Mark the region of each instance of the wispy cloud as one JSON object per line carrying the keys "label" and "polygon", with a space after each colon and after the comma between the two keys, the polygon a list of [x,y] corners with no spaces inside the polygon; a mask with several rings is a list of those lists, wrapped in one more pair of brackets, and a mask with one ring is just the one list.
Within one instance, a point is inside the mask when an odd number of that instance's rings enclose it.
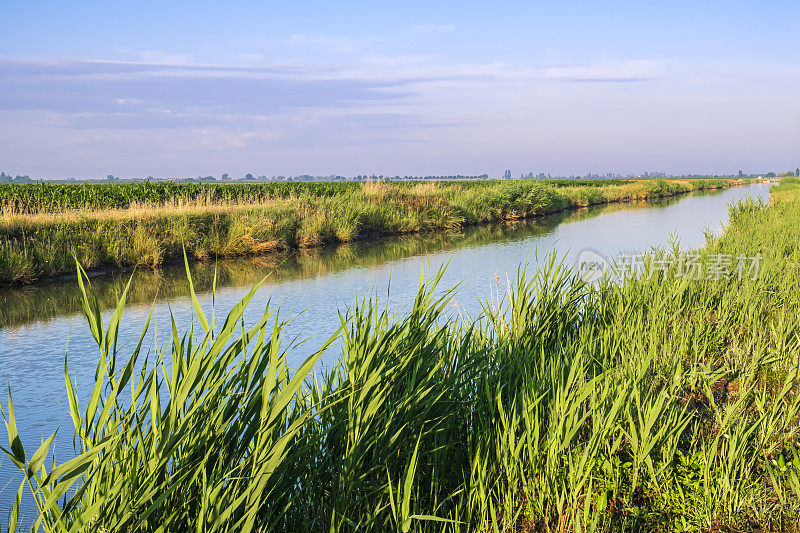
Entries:
{"label": "wispy cloud", "polygon": [[545,77],[556,80],[576,82],[624,82],[645,81],[654,79],[664,75],[666,68],[666,62],[658,60],[631,60],[627,61],[606,62],[590,65],[554,65],[541,69]]}
{"label": "wispy cloud", "polygon": [[[171,62],[58,59],[40,60],[0,59],[0,124],[13,126],[0,129],[0,159],[7,161],[54,161],[41,171],[56,175],[123,173],[182,175],[232,170],[229,160],[264,173],[293,173],[308,161],[304,171],[338,172],[363,171],[409,172],[444,167],[446,161],[463,161],[462,170],[486,170],[486,163],[509,169],[512,162],[534,158],[543,167],[580,149],[590,157],[640,157],[647,148],[643,139],[668,147],[677,144],[667,136],[680,122],[682,150],[705,146],[700,137],[728,139],[735,148],[746,144],[720,134],[735,129],[729,110],[747,113],[753,131],[770,132],[759,142],[780,145],[789,126],[776,127],[800,110],[786,106],[786,92],[775,92],[768,80],[800,80],[800,68],[777,65],[759,68],[755,77],[725,66],[712,72],[662,59],[638,59],[581,64],[534,65],[500,61],[481,63],[455,62],[437,54],[384,55],[360,53],[338,63],[334,61],[302,64],[236,65],[194,63],[186,58]],[[724,84],[727,100],[722,104],[715,89]],[[654,139],[653,122],[663,126],[662,138]],[[417,170],[406,167],[412,152]],[[375,167],[378,160],[400,167]]]}
{"label": "wispy cloud", "polygon": [[623,81],[655,79],[665,74],[667,62],[658,60],[637,60],[581,65],[547,65],[539,67],[505,62],[477,63],[452,63],[435,54],[409,55],[384,55],[364,54],[343,64],[246,66],[175,62],[129,61],[56,59],[48,60],[28,60],[0,59],[0,73],[10,79],[58,79],[65,80],[92,79],[98,81],[120,81],[155,80],[161,78],[192,79],[218,79],[306,81],[346,80],[362,82],[366,85],[397,84],[445,79],[473,79],[579,81]]}
{"label": "wispy cloud", "polygon": [[[98,129],[110,130],[191,129],[185,140],[195,139],[200,147],[207,145],[202,139],[217,138],[222,146],[237,147],[274,140],[284,136],[279,130],[291,131],[314,127],[321,122],[342,121],[348,116],[364,121],[372,115],[402,114],[401,110],[390,110],[386,107],[412,93],[407,79],[370,79],[346,75],[344,68],[268,67],[250,67],[140,62],[60,60],[35,61],[0,60],[0,111],[22,113],[49,112],[53,126],[73,128],[77,130]],[[231,135],[221,133],[227,128]],[[201,136],[196,132],[210,132]]]}

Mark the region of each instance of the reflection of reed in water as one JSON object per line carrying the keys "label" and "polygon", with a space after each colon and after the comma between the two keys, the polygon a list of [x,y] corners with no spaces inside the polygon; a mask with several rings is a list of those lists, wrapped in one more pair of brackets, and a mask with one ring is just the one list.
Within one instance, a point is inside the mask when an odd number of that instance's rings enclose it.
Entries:
{"label": "reflection of reed in water", "polygon": [[[207,292],[212,289],[215,267],[218,287],[249,286],[267,277],[266,284],[317,277],[355,267],[372,267],[403,258],[431,254],[451,249],[477,247],[492,243],[513,241],[548,233],[561,223],[577,221],[625,209],[665,206],[680,200],[674,197],[657,200],[595,206],[527,220],[515,220],[468,227],[459,232],[414,235],[357,241],[335,246],[300,249],[294,252],[276,252],[253,257],[194,263],[192,273],[197,293]],[[78,313],[81,309],[77,283],[71,280],[0,289],[0,327],[6,328]],[[188,288],[183,265],[167,265],[158,269],[137,271],[127,299],[129,305],[186,296]],[[116,305],[116,295],[122,293],[131,273],[118,270],[92,279],[102,309],[108,309]]]}

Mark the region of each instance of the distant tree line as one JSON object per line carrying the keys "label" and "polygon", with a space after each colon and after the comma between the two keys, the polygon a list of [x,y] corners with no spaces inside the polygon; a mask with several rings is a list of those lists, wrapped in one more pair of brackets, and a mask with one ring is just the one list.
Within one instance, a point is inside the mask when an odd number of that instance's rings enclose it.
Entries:
{"label": "distant tree line", "polygon": [[17,175],[13,177],[10,175],[3,173],[5,172],[0,172],[0,183],[9,183],[14,182],[25,183],[29,183],[33,181],[28,175]]}
{"label": "distant tree line", "polygon": [[[284,182],[356,182],[385,180],[390,181],[462,180],[480,180],[491,179],[488,173],[477,175],[428,175],[424,176],[360,174],[352,177],[347,177],[335,174],[327,175],[313,175],[305,174],[294,176],[273,176],[246,174],[240,178],[231,177],[228,173],[223,173],[220,177],[208,176],[167,178],[155,178],[151,175],[144,178],[121,178],[109,173],[104,180],[67,178],[63,179],[47,179],[33,180],[27,175],[12,176],[0,171],[0,183],[30,183],[36,181],[75,182],[117,182],[140,183],[155,182],[213,183]],[[680,175],[668,175],[662,172],[649,172],[625,175],[612,173],[602,174],[589,173],[582,175],[561,176],[542,173],[522,172],[519,179],[548,180],[593,180],[659,178],[695,178],[699,179],[737,177],[737,175],[684,174]],[[796,168],[795,171],[758,173],[745,174],[741,169],[738,173],[739,178],[763,176],[769,178],[789,176],[800,176],[800,168]],[[510,169],[503,174],[503,179],[512,179]]]}

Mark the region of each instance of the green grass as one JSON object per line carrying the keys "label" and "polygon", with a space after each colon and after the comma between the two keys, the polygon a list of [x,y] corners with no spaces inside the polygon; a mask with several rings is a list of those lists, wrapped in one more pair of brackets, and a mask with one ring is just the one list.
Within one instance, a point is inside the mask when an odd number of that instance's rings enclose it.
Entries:
{"label": "green grass", "polygon": [[187,184],[82,185],[6,185],[0,192],[0,283],[22,283],[72,272],[74,256],[89,270],[108,267],[153,267],[178,259],[184,246],[192,260],[247,255],[350,241],[368,236],[409,234],[430,231],[455,231],[466,226],[495,221],[525,218],[591,205],[659,198],[692,191],[726,187],[736,182],[722,179],[674,181],[652,180],[596,185],[560,186],[538,181],[404,183],[209,185]]}
{"label": "green grass", "polygon": [[309,373],[320,352],[291,372],[281,345],[281,320],[269,309],[258,323],[246,329],[240,322],[252,292],[221,321],[204,315],[190,287],[196,307],[195,330],[182,335],[174,323],[170,343],[159,348],[155,360],[142,361],[141,348],[116,345],[126,295],[107,324],[103,324],[91,290],[84,291],[84,311],[99,348],[98,376],[88,403],[80,406],[65,366],[68,398],[79,456],[64,463],[47,464],[49,440],[31,454],[17,436],[10,396],[4,411],[9,438],[8,459],[27,474],[21,489],[33,493],[42,511],[40,525],[48,531],[620,531],[797,530],[800,513],[800,475],[798,369],[800,362],[800,180],[786,180],[772,193],[772,207],[748,200],[732,208],[730,227],[722,237],[712,238],[700,254],[763,255],[760,278],[686,279],[672,271],[616,283],[609,279],[590,286],[554,259],[529,276],[523,269],[504,299],[486,302],[482,316],[462,321],[444,317],[451,293],[435,289],[439,275],[422,284],[410,311],[396,316],[367,299],[342,314],[340,363],[321,379]]}

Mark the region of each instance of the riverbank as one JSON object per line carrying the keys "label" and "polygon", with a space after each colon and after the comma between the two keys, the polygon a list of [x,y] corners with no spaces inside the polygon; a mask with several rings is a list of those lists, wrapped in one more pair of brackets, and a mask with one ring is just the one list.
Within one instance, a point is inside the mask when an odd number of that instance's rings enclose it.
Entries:
{"label": "riverbank", "polygon": [[[376,302],[364,301],[342,316],[340,365],[324,376],[310,374],[319,352],[291,374],[279,341],[281,326],[270,313],[248,331],[239,327],[246,298],[223,322],[197,313],[195,331],[205,330],[206,343],[191,343],[177,331],[150,363],[135,360],[139,350],[128,343],[123,353],[115,354],[119,315],[104,329],[88,297],[85,308],[102,353],[94,399],[81,409],[70,399],[80,458],[54,469],[48,479],[30,478],[43,503],[56,490],[49,482],[86,483],[79,505],[72,505],[54,532],[82,522],[111,531],[207,530],[602,531],[797,531],[800,514],[800,449],[796,443],[800,428],[800,246],[795,229],[800,225],[800,180],[788,179],[772,191],[771,207],[747,200],[732,208],[728,229],[695,255],[664,249],[644,261],[644,275],[589,284],[554,260],[511,283],[506,300],[487,302],[482,320],[465,322],[443,315],[452,293],[436,289],[437,276],[423,285],[412,307],[396,317]],[[11,429],[12,453],[23,469],[29,461]],[[115,394],[130,387],[138,401],[122,403]],[[758,268],[737,271],[739,261]],[[168,362],[163,377],[159,357]]]}
{"label": "riverbank", "polygon": [[181,257],[183,246],[192,260],[238,256],[348,242],[367,237],[399,235],[431,231],[452,231],[475,224],[532,217],[591,205],[661,198],[698,190],[711,190],[745,183],[739,180],[645,180],[629,182],[615,180],[608,184],[582,184],[578,186],[537,181],[438,182],[413,184],[384,182],[356,184],[299,184],[296,188],[280,187],[195,186],[148,189],[144,183],[133,186],[59,186],[37,190],[33,185],[17,196],[10,187],[0,196],[0,283],[24,283],[74,272],[73,255],[90,271],[102,268],[135,267],[153,268]]}

